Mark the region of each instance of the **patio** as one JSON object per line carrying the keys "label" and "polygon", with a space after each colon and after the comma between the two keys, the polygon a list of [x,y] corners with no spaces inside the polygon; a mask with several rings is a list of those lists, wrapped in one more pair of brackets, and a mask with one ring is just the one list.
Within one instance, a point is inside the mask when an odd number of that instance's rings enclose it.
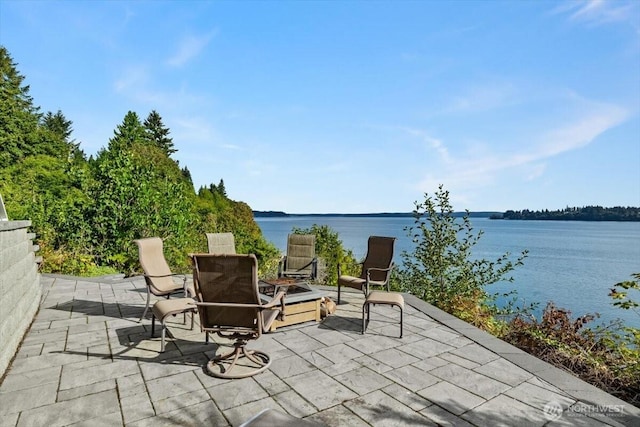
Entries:
{"label": "patio", "polygon": [[[308,418],[330,426],[476,425],[485,426],[640,425],[640,410],[483,332],[411,296],[405,296],[404,338],[399,339],[398,309],[375,305],[366,335],[361,335],[362,294],[346,292],[336,313],[321,321],[279,328],[250,345],[270,353],[274,362],[266,373],[240,380],[222,380],[205,375],[203,367],[225,340],[216,339],[207,346],[197,324],[192,332],[179,315],[170,322],[166,351],[161,354],[159,332],[150,339],[150,319],[136,323],[144,307],[146,292],[143,277],[111,276],[93,279],[42,275],[43,298],[40,309],[0,387],[0,426],[43,426],[84,425],[91,426],[238,425],[265,408],[273,408],[300,418]],[[326,288],[327,294],[335,299],[334,288]]]}

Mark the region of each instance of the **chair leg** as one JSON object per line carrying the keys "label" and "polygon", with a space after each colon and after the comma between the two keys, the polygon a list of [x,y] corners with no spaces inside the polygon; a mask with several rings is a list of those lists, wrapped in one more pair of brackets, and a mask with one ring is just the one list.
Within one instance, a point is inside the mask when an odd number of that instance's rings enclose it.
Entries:
{"label": "chair leg", "polygon": [[146,305],[142,315],[138,322],[141,323],[144,318],[149,308],[150,300],[150,292],[148,286],[147,289],[147,296]]}
{"label": "chair leg", "polygon": [[166,327],[164,319],[163,319],[161,324],[162,328],[161,337],[161,352],[164,352],[165,348],[165,335]]}
{"label": "chair leg", "polygon": [[155,337],[154,336],[155,326],[155,315],[152,314],[152,318],[151,333],[151,338]]}
{"label": "chair leg", "polygon": [[341,298],[341,288],[339,283],[338,286],[338,294],[337,303],[340,304]]}
{"label": "chair leg", "polygon": [[400,310],[400,338],[404,337],[403,336],[403,307],[399,306]]}

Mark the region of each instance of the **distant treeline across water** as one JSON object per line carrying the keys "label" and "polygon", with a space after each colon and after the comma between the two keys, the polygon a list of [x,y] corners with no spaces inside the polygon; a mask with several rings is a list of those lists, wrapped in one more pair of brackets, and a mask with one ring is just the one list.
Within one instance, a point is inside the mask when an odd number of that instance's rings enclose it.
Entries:
{"label": "distant treeline across water", "polygon": [[[640,221],[640,207],[615,207],[607,208],[599,206],[588,206],[586,207],[570,207],[560,210],[544,210],[532,211],[527,209],[518,211],[508,210],[504,212],[492,211],[485,211],[469,212],[469,218],[482,218],[516,220],[550,220],[573,221]],[[321,214],[291,214],[280,211],[253,211],[254,217],[258,218],[297,217],[360,217],[383,218],[394,218],[411,217],[415,214],[411,212],[358,213],[354,214],[337,213]],[[467,212],[455,212],[454,217],[463,217]]]}

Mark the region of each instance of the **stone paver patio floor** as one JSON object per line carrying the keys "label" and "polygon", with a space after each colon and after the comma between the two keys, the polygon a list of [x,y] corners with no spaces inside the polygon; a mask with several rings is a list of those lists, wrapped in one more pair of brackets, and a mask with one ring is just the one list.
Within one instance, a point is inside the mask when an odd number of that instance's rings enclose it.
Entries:
{"label": "stone paver patio floor", "polygon": [[[320,323],[311,322],[279,329],[250,344],[270,354],[274,362],[266,372],[242,380],[223,380],[210,377],[202,370],[207,361],[231,342],[217,338],[207,346],[197,324],[193,331],[182,323],[182,315],[171,320],[166,351],[160,354],[160,337],[150,338],[150,319],[137,323],[147,297],[143,278],[114,276],[93,279],[42,275],[43,297],[41,308],[0,386],[0,426],[159,426],[172,425],[215,426],[238,425],[265,408],[273,408],[300,418],[308,418],[330,426],[406,426],[410,425],[507,426],[640,425],[640,410],[475,328],[410,296],[406,296],[404,337],[399,339],[398,309],[384,306],[373,306],[368,333],[361,335],[362,294],[346,292],[336,313]],[[335,298],[335,290],[328,288],[327,295]]]}

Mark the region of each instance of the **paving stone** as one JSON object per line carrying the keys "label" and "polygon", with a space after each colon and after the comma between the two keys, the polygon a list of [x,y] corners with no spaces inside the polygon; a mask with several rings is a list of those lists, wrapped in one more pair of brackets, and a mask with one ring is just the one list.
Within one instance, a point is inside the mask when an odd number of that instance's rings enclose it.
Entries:
{"label": "paving stone", "polygon": [[111,390],[116,388],[116,381],[112,379],[107,380],[83,386],[73,388],[65,390],[60,390],[58,394],[57,401],[61,401],[75,399],[86,395],[93,394],[107,390]]}
{"label": "paving stone", "polygon": [[449,412],[445,409],[437,405],[431,405],[420,411],[420,413],[436,423],[440,426],[445,427],[473,427],[473,425],[461,418]]}
{"label": "paving stone", "polygon": [[38,387],[46,384],[53,383],[57,384],[60,378],[61,366],[48,368],[30,371],[26,371],[19,373],[8,372],[0,387],[0,393],[4,393],[18,390],[22,390],[34,387]]}
{"label": "paving stone", "polygon": [[118,402],[117,394],[115,390],[110,390],[102,392],[37,408],[24,411],[19,418],[18,427],[25,426],[46,426],[50,427],[63,426],[95,418],[95,414],[100,414],[107,415],[111,413],[120,412],[120,406]]}
{"label": "paving stone", "polygon": [[56,400],[58,384],[57,382],[45,384],[35,387],[6,392],[0,392],[0,416],[11,413],[16,413],[47,405],[53,404]]}
{"label": "paving stone", "polygon": [[305,334],[297,330],[287,331],[285,334],[274,336],[274,339],[287,348],[296,353],[301,353],[313,351],[325,347],[324,344]]}
{"label": "paving stone", "polygon": [[407,365],[384,373],[385,376],[395,382],[401,384],[405,387],[415,392],[437,383],[439,379],[429,373],[424,372],[412,365]]}
{"label": "paving stone", "polygon": [[143,379],[141,373],[131,375],[122,377],[116,379],[116,382],[119,396],[121,399],[131,395],[134,395],[142,392],[146,392],[146,386]]}
{"label": "paving stone", "polygon": [[426,358],[418,361],[418,362],[413,363],[413,367],[414,366],[421,370],[425,372],[431,371],[433,369],[443,366],[447,365],[449,362],[437,356]]}
{"label": "paving stone", "polygon": [[470,369],[476,368],[480,366],[479,364],[467,359],[461,357],[449,352],[446,352],[439,355],[440,358],[449,362],[456,364],[465,368]]}
{"label": "paving stone", "polygon": [[40,344],[26,345],[22,344],[18,352],[15,357],[18,358],[26,358],[41,355],[44,344]]}
{"label": "paving stone", "polygon": [[396,368],[417,362],[421,359],[417,358],[399,350],[394,348],[389,349],[385,350],[369,355],[373,358],[391,367]]}
{"label": "paving stone", "polygon": [[490,362],[499,358],[497,354],[488,350],[480,345],[475,343],[470,344],[452,351],[451,353],[474,362],[482,365]]}
{"label": "paving stone", "polygon": [[564,409],[566,409],[576,401],[562,394],[556,393],[550,390],[531,383],[527,381],[505,392],[505,395],[544,411],[545,406],[551,402],[558,404]]}
{"label": "paving stone", "polygon": [[312,364],[298,355],[295,355],[279,359],[273,360],[269,369],[277,376],[282,379],[286,378],[307,372],[313,371],[317,368]]}
{"label": "paving stone", "polygon": [[38,356],[21,359],[16,359],[13,363],[9,371],[14,374],[47,368],[58,367],[76,362],[85,361],[87,360],[87,354],[63,353],[57,354],[45,354]]}
{"label": "paving stone", "polygon": [[472,369],[475,371],[512,386],[515,386],[533,377],[533,375],[510,362],[504,359],[497,359],[488,363]]}
{"label": "paving stone", "polygon": [[170,396],[164,399],[155,401],[152,397],[152,403],[155,409],[156,414],[160,414],[191,406],[202,402],[209,401],[210,397],[208,393],[203,387],[194,391],[178,394],[174,396]]}
{"label": "paving stone", "polygon": [[209,359],[203,354],[194,354],[168,359],[164,359],[159,356],[157,363],[140,363],[140,369],[144,378],[148,381],[153,379],[189,371],[200,369],[208,363]]}
{"label": "paving stone", "polygon": [[334,364],[330,366],[322,368],[321,371],[328,375],[332,377],[338,375],[351,371],[351,370],[359,368],[362,365],[356,361],[358,359],[353,359],[343,362]]}
{"label": "paving stone", "polygon": [[445,352],[450,351],[455,349],[455,347],[427,338],[425,339],[404,345],[397,347],[398,349],[403,351],[418,358],[423,359],[438,355]]}
{"label": "paving stone", "polygon": [[273,395],[285,392],[290,390],[290,387],[279,378],[271,371],[267,370],[253,377],[269,395]]}
{"label": "paving stone", "polygon": [[107,341],[106,329],[100,329],[102,330],[97,330],[78,333],[73,334],[69,332],[65,348],[67,350],[79,349],[96,346],[103,344]]}
{"label": "paving stone", "polygon": [[151,380],[146,382],[146,387],[152,402],[163,400],[172,397],[195,391],[204,390],[204,388],[193,372],[190,371]]}
{"label": "paving stone", "polygon": [[368,427],[370,425],[359,417],[353,412],[344,406],[342,405],[337,405],[333,407],[316,413],[306,418],[315,421],[329,427]]}
{"label": "paving stone", "polygon": [[426,426],[436,426],[436,424],[430,421],[422,415],[382,392],[378,390],[344,403],[344,405],[355,413],[360,417],[373,426],[389,427],[413,425]]}
{"label": "paving stone", "polygon": [[238,426],[242,423],[247,421],[265,409],[273,409],[285,413],[287,412],[276,403],[272,397],[262,399],[244,404],[227,410],[223,410],[224,415],[229,421],[231,425]]}
{"label": "paving stone", "polygon": [[300,358],[301,357],[312,364],[312,365],[318,368],[323,368],[328,367],[333,365],[335,363],[314,351],[312,352],[304,353],[300,354]]}
{"label": "paving stone", "polygon": [[84,420],[77,423],[71,424],[70,427],[111,427],[124,426],[123,420],[121,414],[116,412],[109,414],[95,417],[88,420]]}
{"label": "paving stone", "polygon": [[389,371],[393,369],[392,367],[386,364],[367,355],[365,355],[360,357],[352,360],[363,366],[365,366],[377,373],[381,373]]}
{"label": "paving stone", "polygon": [[549,421],[542,412],[532,407],[502,394],[474,408],[461,417],[477,425],[489,425],[499,427],[510,427],[516,425],[520,427],[529,427],[541,426]]}
{"label": "paving stone", "polygon": [[53,320],[51,323],[51,327],[54,328],[63,327],[67,327],[75,325],[82,325],[87,324],[87,318],[88,317],[84,316],[82,317],[78,317],[62,320]]}
{"label": "paving stone", "polygon": [[317,412],[316,408],[293,390],[290,390],[285,392],[277,394],[273,396],[274,400],[291,415],[299,418],[303,418]]}
{"label": "paving stone", "polygon": [[419,331],[419,333],[426,336],[431,339],[444,343],[453,347],[459,348],[473,343],[474,342],[458,333],[446,327],[439,326],[437,327]]}
{"label": "paving stone", "polygon": [[311,372],[299,375],[285,379],[285,382],[304,398],[319,409],[322,410],[341,403],[345,400],[351,399],[357,397],[356,394],[323,372],[315,370]]}
{"label": "paving stone", "polygon": [[253,378],[248,378],[240,379],[206,389],[219,408],[223,411],[227,409],[242,405],[246,403],[262,399],[269,396]]}
{"label": "paving stone", "polygon": [[66,328],[61,328],[63,329],[57,332],[52,332],[49,330],[45,331],[41,331],[36,334],[28,334],[22,342],[26,345],[30,345],[48,343],[53,342],[55,343],[60,342],[64,343],[66,341],[68,332]]}
{"label": "paving stone", "polygon": [[366,394],[375,390],[383,388],[392,383],[392,381],[366,367],[361,367],[351,371],[332,377],[342,384],[360,395]]}
{"label": "paving stone", "polygon": [[359,357],[363,355],[363,353],[349,345],[345,344],[339,344],[314,351],[334,363],[341,363]]}
{"label": "paving stone", "polygon": [[226,419],[212,401],[208,400],[188,407],[140,420],[131,424],[127,423],[127,427],[154,427],[177,426],[209,426],[224,427],[229,425]]}
{"label": "paving stone", "polygon": [[103,381],[114,378],[131,375],[139,372],[137,361],[121,360],[117,360],[111,363],[97,365],[79,369],[68,369],[63,366],[60,384],[60,390],[64,390],[87,385]]}
{"label": "paving stone", "polygon": [[367,354],[377,353],[387,349],[393,348],[398,346],[401,344],[398,341],[386,336],[365,336],[365,338],[360,339],[348,342],[346,344],[362,353]]}
{"label": "paving stone", "polygon": [[136,421],[155,416],[155,411],[146,389],[141,392],[136,394],[131,394],[125,397],[120,396],[121,409],[124,421],[128,425]]}
{"label": "paving stone", "polygon": [[446,366],[440,367],[429,372],[431,374],[445,381],[449,382],[488,400],[512,388],[505,384],[465,368],[452,364]]}
{"label": "paving stone", "polygon": [[431,402],[419,395],[406,388],[405,388],[398,384],[393,383],[382,389],[382,391],[415,411],[420,411],[429,406],[433,405]]}
{"label": "paving stone", "polygon": [[[324,330],[314,327],[315,328],[306,328],[301,332],[303,332],[326,346],[332,346],[354,340],[354,337],[346,335],[338,331]],[[308,332],[311,329],[314,331],[320,331],[322,332],[317,334]]]}
{"label": "paving stone", "polygon": [[3,414],[0,418],[0,427],[15,427],[18,421],[19,413],[12,413],[10,414]]}
{"label": "paving stone", "polygon": [[446,381],[442,381],[417,392],[419,395],[440,406],[455,415],[460,415],[468,410],[473,408],[485,402],[482,398]]}

